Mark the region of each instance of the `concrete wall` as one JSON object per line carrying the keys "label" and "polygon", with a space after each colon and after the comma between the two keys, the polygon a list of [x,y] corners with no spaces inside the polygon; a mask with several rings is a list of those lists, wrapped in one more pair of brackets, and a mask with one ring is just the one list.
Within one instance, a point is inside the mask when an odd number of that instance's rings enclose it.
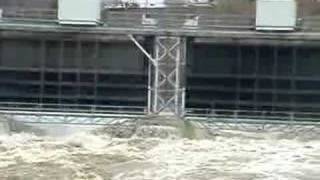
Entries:
{"label": "concrete wall", "polygon": [[0,7],[10,7],[14,8],[18,7],[23,8],[33,8],[38,9],[36,8],[43,9],[49,9],[56,8],[57,6],[57,0],[0,0]]}

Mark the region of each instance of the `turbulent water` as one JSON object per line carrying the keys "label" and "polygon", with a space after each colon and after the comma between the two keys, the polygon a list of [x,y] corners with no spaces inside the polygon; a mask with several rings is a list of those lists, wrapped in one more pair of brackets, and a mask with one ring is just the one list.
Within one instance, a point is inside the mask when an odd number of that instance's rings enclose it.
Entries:
{"label": "turbulent water", "polygon": [[7,180],[110,180],[219,180],[248,180],[252,179],[271,180],[301,180],[318,180],[320,176],[320,138],[318,129],[311,128],[313,133],[308,129],[300,127],[300,133],[284,132],[277,127],[270,127],[265,130],[254,128],[247,131],[231,128],[226,129],[213,127],[208,130],[200,130],[190,125],[180,127],[168,125],[142,125],[133,127],[127,127],[99,128],[93,131],[73,134],[68,136],[58,137],[35,135],[31,133],[19,133],[0,136],[0,180]]}

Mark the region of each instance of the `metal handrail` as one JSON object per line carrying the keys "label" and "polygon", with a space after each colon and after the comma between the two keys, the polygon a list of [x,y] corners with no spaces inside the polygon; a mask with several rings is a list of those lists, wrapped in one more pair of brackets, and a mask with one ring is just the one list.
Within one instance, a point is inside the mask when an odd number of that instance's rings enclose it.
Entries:
{"label": "metal handrail", "polygon": [[[8,102],[6,103],[0,103],[0,114],[1,118],[12,118],[22,116],[19,121],[28,123],[65,124],[100,125],[112,125],[114,120],[140,120],[151,117],[146,113],[146,107],[130,106],[106,106],[84,105],[61,104],[60,106],[77,108],[82,107],[92,107],[92,109],[74,109],[44,108],[46,105],[59,106],[59,104],[24,103]],[[210,109],[200,108],[187,108],[187,111],[185,120],[189,120],[201,123],[233,123],[240,124],[238,123],[253,124],[273,124],[296,125],[320,125],[320,113],[308,112],[271,111],[245,110]],[[81,119],[72,119],[73,117],[86,118],[85,120]],[[57,117],[47,119],[44,117]],[[14,107],[7,107],[4,105],[8,105]],[[102,111],[98,109],[102,107]]]}
{"label": "metal handrail", "polygon": [[101,113],[127,113],[144,114],[145,112],[145,107],[137,106],[116,106],[96,105],[74,104],[65,104],[43,103],[34,103],[14,102],[0,102],[0,110],[17,111],[45,111],[50,112],[54,111],[65,112],[80,112]]}
{"label": "metal handrail", "polygon": [[242,119],[261,120],[265,121],[272,120],[291,121],[295,121],[295,122],[299,121],[320,122],[320,113],[312,112],[304,112],[282,111],[273,111],[251,110],[238,110],[216,109],[208,109],[190,108],[187,113],[189,117],[211,119],[218,118],[218,119],[222,118],[226,118],[236,120]]}
{"label": "metal handrail", "polygon": [[[29,114],[42,112],[47,113],[52,113],[56,112],[63,113],[80,113],[93,114],[125,114],[146,115],[146,107],[142,106],[112,106],[100,105],[70,104],[37,103],[30,103],[8,102],[0,102],[0,111],[11,112],[29,112]],[[187,108],[187,117],[192,118],[204,118],[208,119],[217,118],[245,119],[266,120],[274,120],[297,121],[309,121],[320,122],[320,113],[312,112],[304,112],[282,111],[273,111],[251,110],[241,110],[221,109],[191,108]]]}

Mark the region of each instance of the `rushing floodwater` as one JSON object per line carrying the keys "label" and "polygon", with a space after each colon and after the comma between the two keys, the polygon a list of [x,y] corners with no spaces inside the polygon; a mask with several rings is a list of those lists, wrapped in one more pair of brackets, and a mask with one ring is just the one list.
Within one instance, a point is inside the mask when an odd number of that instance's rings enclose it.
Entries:
{"label": "rushing floodwater", "polygon": [[186,128],[178,128],[171,126],[149,125],[141,126],[133,130],[129,128],[124,129],[114,128],[102,128],[89,132],[77,133],[62,137],[37,136],[30,133],[20,133],[0,136],[0,180],[8,180],[109,180],[219,180],[296,180],[318,180],[320,176],[320,134],[311,134],[309,130],[305,130],[298,134],[287,133],[277,129],[244,131],[235,129],[216,129],[212,128],[210,133],[187,128],[188,131],[199,131],[201,135],[192,135],[193,139],[185,138],[184,132]]}

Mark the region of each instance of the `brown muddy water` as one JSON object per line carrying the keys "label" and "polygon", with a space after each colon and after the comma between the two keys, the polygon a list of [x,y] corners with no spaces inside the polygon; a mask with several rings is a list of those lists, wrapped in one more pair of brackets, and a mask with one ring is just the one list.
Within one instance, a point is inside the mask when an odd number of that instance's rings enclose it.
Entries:
{"label": "brown muddy water", "polygon": [[[223,124],[202,129],[195,122],[184,126],[179,123],[170,124],[166,123],[144,123],[128,127],[93,127],[46,125],[33,126],[24,132],[23,130],[7,135],[0,135],[0,180],[257,180],[318,180],[320,176],[320,130],[316,127],[293,127],[289,128],[269,125],[263,128],[252,126],[248,128],[240,128],[238,126],[223,128]],[[60,137],[53,133],[42,133],[54,129],[58,132],[63,132]],[[285,131],[292,128],[296,131]]]}

